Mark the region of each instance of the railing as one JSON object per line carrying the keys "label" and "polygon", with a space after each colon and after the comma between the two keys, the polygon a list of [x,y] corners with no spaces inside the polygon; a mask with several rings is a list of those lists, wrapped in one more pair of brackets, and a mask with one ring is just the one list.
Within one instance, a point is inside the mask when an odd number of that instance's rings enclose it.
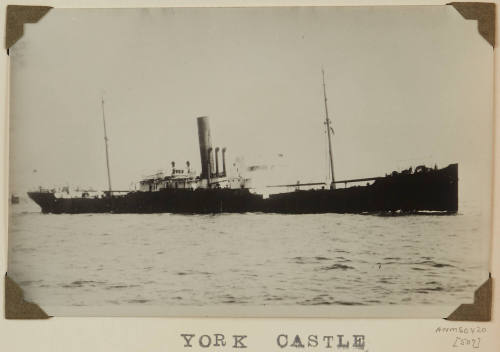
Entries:
{"label": "railing", "polygon": [[[270,188],[275,187],[297,187],[306,186],[323,185],[327,185],[327,183],[325,182],[303,183],[298,183],[300,182],[293,184],[275,185],[271,185],[265,186]],[[338,184],[345,183],[343,184],[369,181],[373,181],[384,178],[382,177],[368,177],[370,178],[365,178],[351,179],[335,181],[333,183]]]}

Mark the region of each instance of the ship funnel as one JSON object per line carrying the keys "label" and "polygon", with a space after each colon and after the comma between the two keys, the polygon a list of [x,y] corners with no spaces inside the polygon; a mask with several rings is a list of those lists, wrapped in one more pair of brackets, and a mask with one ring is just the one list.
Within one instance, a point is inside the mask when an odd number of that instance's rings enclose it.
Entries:
{"label": "ship funnel", "polygon": [[215,150],[215,173],[217,178],[219,175],[219,156],[218,156],[220,148],[218,147],[216,147]]}
{"label": "ship funnel", "polygon": [[188,174],[191,170],[190,169],[190,162],[188,161],[186,161],[187,170]]}
{"label": "ship funnel", "polygon": [[226,162],[225,158],[226,148],[224,148],[226,147],[222,148],[222,166],[223,170],[222,173],[225,178],[226,176]]}
{"label": "ship funnel", "polygon": [[201,161],[201,172],[200,176],[202,179],[206,179],[210,177],[211,167],[210,165],[213,165],[213,156],[209,153],[209,149],[212,149],[211,135],[210,132],[209,119],[206,115],[202,117],[198,117],[197,120],[199,140],[199,144]]}
{"label": "ship funnel", "polygon": [[209,147],[211,148],[208,148],[208,153],[207,157],[208,161],[208,165],[207,169],[208,175],[208,179],[210,179],[213,175],[213,168],[214,170],[213,161],[213,148]]}

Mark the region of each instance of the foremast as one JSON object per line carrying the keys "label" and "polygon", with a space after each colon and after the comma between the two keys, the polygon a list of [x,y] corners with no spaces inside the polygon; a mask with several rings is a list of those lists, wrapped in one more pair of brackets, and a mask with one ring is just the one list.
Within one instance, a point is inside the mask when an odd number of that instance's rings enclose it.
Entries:
{"label": "foremast", "polygon": [[102,96],[101,98],[102,114],[103,121],[104,135],[105,146],[106,162],[107,169],[108,187],[108,191],[109,193],[108,195],[111,199],[112,195],[112,188],[110,172],[109,160],[108,141],[106,126],[105,113],[104,104],[104,100]]}
{"label": "foremast", "polygon": [[328,142],[329,156],[329,162],[331,178],[330,189],[335,189],[335,179],[334,172],[333,155],[331,138],[331,133],[333,133],[333,129],[331,126],[331,120],[329,119],[327,99],[326,92],[325,78],[324,69],[322,69],[323,92],[324,94],[325,116],[325,120],[324,124],[326,125]]}

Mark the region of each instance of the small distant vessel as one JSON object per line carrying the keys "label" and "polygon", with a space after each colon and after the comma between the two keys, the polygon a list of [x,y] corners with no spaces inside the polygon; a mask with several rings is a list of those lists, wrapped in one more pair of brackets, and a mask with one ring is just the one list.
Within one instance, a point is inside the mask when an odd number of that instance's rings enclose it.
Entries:
{"label": "small distant vessel", "polygon": [[14,194],[11,194],[11,204],[18,204],[20,199],[18,198],[20,197]]}
{"label": "small distant vessel", "polygon": [[[452,164],[440,169],[427,167],[422,165],[399,172],[395,171],[383,177],[374,177],[340,180],[335,180],[332,145],[331,141],[333,131],[329,117],[325,83],[323,71],[323,85],[326,131],[328,139],[330,182],[304,183],[273,185],[267,186],[294,190],[266,196],[251,192],[250,180],[240,174],[230,176],[226,169],[226,148],[213,148],[208,117],[198,117],[197,122],[201,163],[202,169],[200,174],[194,173],[189,162],[182,168],[178,168],[173,161],[170,175],[160,172],[140,180],[138,191],[112,191],[109,163],[108,142],[104,110],[104,100],[102,100],[102,110],[108,183],[108,190],[100,192],[83,191],[78,194],[40,189],[34,192],[28,192],[29,197],[39,205],[43,213],[159,213],[163,212],[196,214],[211,213],[255,212],[296,214],[319,213],[406,213],[425,212],[456,213],[458,209],[458,164]],[[222,165],[218,163],[221,155]],[[336,187],[344,184],[343,188]]]}

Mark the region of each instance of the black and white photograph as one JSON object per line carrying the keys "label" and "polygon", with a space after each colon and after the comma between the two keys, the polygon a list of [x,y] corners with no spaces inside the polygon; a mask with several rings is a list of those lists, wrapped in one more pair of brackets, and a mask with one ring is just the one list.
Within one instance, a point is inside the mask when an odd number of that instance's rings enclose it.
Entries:
{"label": "black and white photograph", "polygon": [[490,270],[493,164],[493,46],[478,30],[477,21],[467,20],[451,6],[305,7],[73,9],[52,8],[38,22],[24,25],[24,34],[9,49],[9,176],[8,277],[22,289],[26,300],[35,303],[50,316],[159,316],[374,317],[445,318],[462,304],[473,303],[475,291],[488,279]]}

